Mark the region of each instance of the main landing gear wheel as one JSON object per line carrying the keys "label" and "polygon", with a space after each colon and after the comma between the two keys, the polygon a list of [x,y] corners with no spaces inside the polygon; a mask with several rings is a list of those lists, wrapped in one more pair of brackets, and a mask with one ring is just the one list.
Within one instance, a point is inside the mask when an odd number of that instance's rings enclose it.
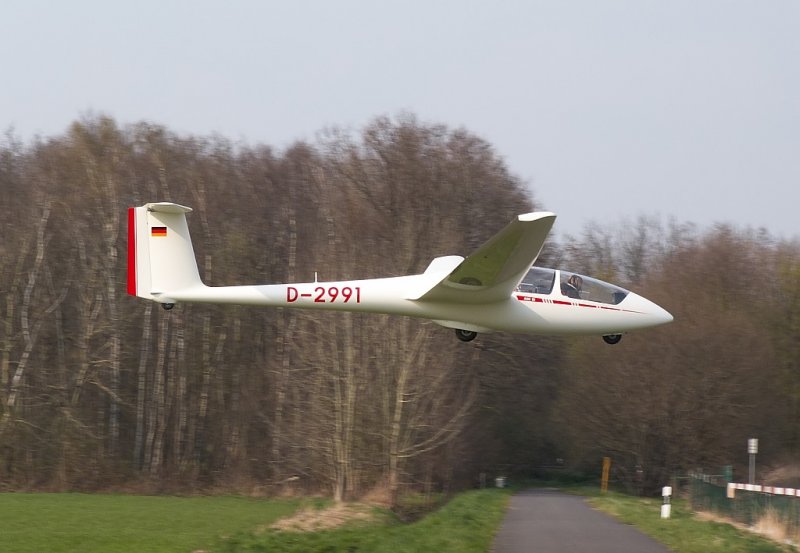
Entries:
{"label": "main landing gear wheel", "polygon": [[458,339],[464,342],[468,342],[473,340],[477,337],[477,332],[460,329],[455,329],[455,333]]}
{"label": "main landing gear wheel", "polygon": [[619,334],[614,334],[616,335],[605,335],[602,337],[604,341],[608,344],[613,345],[619,343],[623,335]]}
{"label": "main landing gear wheel", "polygon": [[169,310],[173,309],[175,306],[175,304],[173,303],[162,303],[161,305],[163,309],[168,311]]}

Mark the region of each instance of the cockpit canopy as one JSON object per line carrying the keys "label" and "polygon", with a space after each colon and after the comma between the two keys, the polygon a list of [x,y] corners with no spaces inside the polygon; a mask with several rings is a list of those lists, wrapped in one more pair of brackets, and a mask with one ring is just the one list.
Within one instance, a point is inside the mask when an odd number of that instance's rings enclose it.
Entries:
{"label": "cockpit canopy", "polygon": [[537,267],[533,267],[523,279],[518,288],[519,292],[548,295],[552,293],[556,279],[559,278],[559,291],[561,295],[571,298],[615,305],[620,303],[628,294],[627,290],[600,280],[570,272]]}

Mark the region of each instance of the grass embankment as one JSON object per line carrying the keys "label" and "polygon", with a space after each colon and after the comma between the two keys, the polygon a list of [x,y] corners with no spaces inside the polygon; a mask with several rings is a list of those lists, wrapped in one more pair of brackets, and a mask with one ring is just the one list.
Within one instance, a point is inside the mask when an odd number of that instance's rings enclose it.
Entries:
{"label": "grass embankment", "polygon": [[613,516],[623,522],[630,524],[664,544],[676,553],[774,553],[797,552],[792,546],[781,545],[728,524],[701,519],[689,509],[686,500],[677,500],[672,503],[671,519],[660,519],[661,499],[633,497],[615,493],[602,494],[592,491],[586,494],[586,490],[580,490],[581,495],[592,495],[588,500],[590,505]]}
{"label": "grass embankment", "polygon": [[264,500],[236,497],[180,497],[80,494],[2,493],[0,497],[0,550],[4,553],[68,553],[189,552],[197,550],[207,550],[223,536],[241,532],[291,514],[297,509],[299,501],[281,500]]}
{"label": "grass embankment", "polygon": [[458,495],[440,509],[411,524],[402,524],[385,512],[379,513],[372,523],[358,523],[337,529],[303,533],[268,530],[262,533],[250,532],[240,534],[222,541],[213,549],[226,552],[315,553],[345,551],[352,553],[364,552],[377,553],[395,553],[428,551],[462,553],[486,553],[505,514],[510,492],[494,490],[469,491]]}

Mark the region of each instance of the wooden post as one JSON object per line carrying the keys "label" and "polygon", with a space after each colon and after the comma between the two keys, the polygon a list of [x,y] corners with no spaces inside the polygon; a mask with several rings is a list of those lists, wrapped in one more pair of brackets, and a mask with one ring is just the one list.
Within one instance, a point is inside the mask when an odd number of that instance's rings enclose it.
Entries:
{"label": "wooden post", "polygon": [[601,482],[601,492],[606,493],[608,490],[608,483],[611,464],[611,457],[603,457],[603,464]]}

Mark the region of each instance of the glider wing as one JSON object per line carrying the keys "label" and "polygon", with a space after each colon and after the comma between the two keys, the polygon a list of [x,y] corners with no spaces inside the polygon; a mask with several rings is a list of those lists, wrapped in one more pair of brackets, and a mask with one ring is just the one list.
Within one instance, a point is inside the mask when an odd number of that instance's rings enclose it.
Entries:
{"label": "glider wing", "polygon": [[520,215],[463,261],[443,278],[427,290],[408,299],[422,301],[478,304],[504,300],[509,298],[518,284],[531,268],[541,251],[545,240],[551,229],[556,217],[552,212],[537,212]]}

